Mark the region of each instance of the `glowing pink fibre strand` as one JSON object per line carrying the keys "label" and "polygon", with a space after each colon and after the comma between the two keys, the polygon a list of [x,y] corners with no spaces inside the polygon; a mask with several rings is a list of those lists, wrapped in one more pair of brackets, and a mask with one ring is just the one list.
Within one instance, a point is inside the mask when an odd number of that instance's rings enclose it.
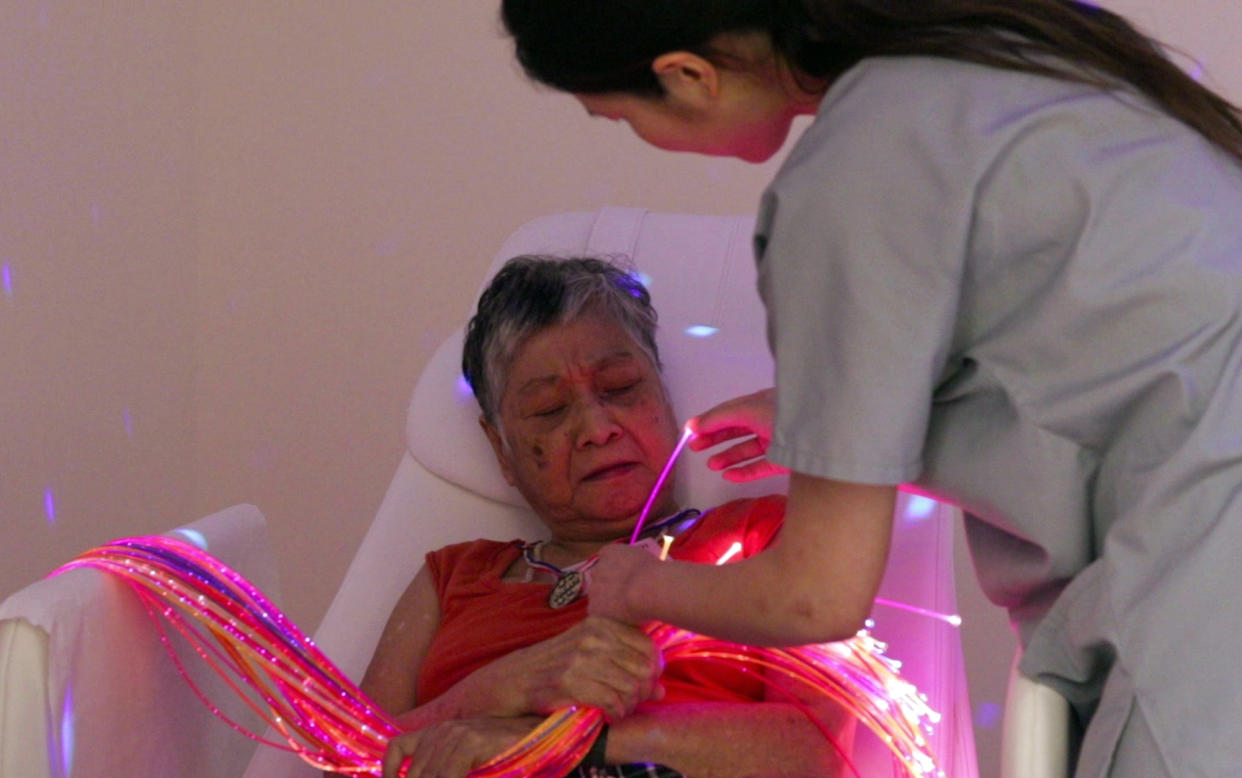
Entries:
{"label": "glowing pink fibre strand", "polygon": [[960,626],[962,622],[961,616],[957,614],[947,614],[900,602],[877,597],[874,602],[879,605],[909,612],[925,616],[942,621],[956,627]]}
{"label": "glowing pink fibre strand", "polygon": [[683,428],[682,435],[665,465],[652,490],[645,504],[629,541],[631,545],[636,543],[656,498],[663,486],[675,463],[677,458],[689,440],[694,434],[687,423]]}

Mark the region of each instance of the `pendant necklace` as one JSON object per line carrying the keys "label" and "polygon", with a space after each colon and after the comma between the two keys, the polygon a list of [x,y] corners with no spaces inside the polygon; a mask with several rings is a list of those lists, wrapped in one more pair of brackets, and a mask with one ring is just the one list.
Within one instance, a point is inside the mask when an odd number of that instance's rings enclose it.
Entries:
{"label": "pendant necklace", "polygon": [[522,549],[524,560],[530,568],[543,570],[556,576],[556,581],[548,597],[548,606],[554,609],[562,608],[577,600],[583,593],[585,586],[585,570],[594,564],[598,557],[592,556],[576,564],[561,568],[539,559],[540,549],[547,541],[536,541],[537,542],[523,544]]}
{"label": "pendant necklace", "polygon": [[[523,557],[529,569],[539,569],[554,575],[556,579],[548,598],[548,606],[553,609],[560,609],[578,600],[586,591],[586,571],[598,561],[598,555],[593,555],[577,563],[561,568],[540,559],[540,551],[547,541],[536,541],[522,544]],[[648,535],[670,527],[679,532],[683,527],[673,525],[679,525],[697,518],[700,512],[694,509],[687,509],[650,526],[643,534]]]}

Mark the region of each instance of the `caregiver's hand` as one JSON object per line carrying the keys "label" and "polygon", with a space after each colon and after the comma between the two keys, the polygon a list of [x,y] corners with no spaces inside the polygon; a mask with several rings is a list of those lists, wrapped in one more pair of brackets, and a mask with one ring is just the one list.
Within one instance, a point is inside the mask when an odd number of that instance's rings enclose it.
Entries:
{"label": "caregiver's hand", "polygon": [[636,625],[650,618],[641,611],[641,604],[630,602],[630,596],[634,582],[641,580],[645,573],[661,563],[646,546],[617,544],[604,545],[600,551],[597,563],[588,570],[588,605],[590,614]]}
{"label": "caregiver's hand", "polygon": [[590,616],[564,632],[523,649],[516,650],[480,669],[472,680],[487,682],[501,698],[490,712],[495,715],[547,714],[558,708],[573,705],[590,705],[601,709],[608,720],[614,721],[627,715],[641,702],[662,697],[663,690],[658,681],[662,670],[661,655],[649,636],[629,624],[597,616]]}
{"label": "caregiver's hand", "polygon": [[410,767],[404,775],[408,778],[461,778],[516,743],[538,725],[542,719],[536,717],[516,718],[484,718],[451,720],[396,736],[389,741],[383,761],[383,778],[398,778],[402,765],[409,761]]}
{"label": "caregiver's hand", "polygon": [[771,388],[729,400],[690,420],[689,425],[694,434],[688,445],[692,450],[700,451],[731,441],[737,441],[708,459],[708,468],[721,471],[724,478],[734,482],[746,482],[787,473],[788,469],[770,462],[765,456],[771,440],[775,407],[775,390]]}

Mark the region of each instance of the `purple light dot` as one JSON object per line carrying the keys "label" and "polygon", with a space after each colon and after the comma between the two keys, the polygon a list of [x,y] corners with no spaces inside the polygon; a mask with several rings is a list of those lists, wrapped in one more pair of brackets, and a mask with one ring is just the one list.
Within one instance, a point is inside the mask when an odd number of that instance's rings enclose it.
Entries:
{"label": "purple light dot", "polygon": [[470,383],[463,374],[457,378],[456,386],[458,393],[464,397],[468,398],[473,396],[473,391]]}
{"label": "purple light dot", "polygon": [[7,297],[12,298],[13,294],[13,283],[11,266],[6,262],[0,270],[0,282],[2,282],[4,292]]}
{"label": "purple light dot", "polygon": [[60,729],[60,741],[61,775],[71,775],[72,770],[75,746],[75,728],[73,702],[73,692],[71,684],[66,684],[64,700],[62,707]]}
{"label": "purple light dot", "polygon": [[55,501],[53,490],[49,487],[45,490],[44,497],[44,506],[47,521],[49,525],[54,525],[56,520]]}
{"label": "purple light dot", "polygon": [[133,440],[134,433],[133,428],[133,420],[129,409],[124,409],[122,413],[124,427],[126,435],[130,440]]}
{"label": "purple light dot", "polygon": [[990,729],[996,726],[1000,722],[1002,711],[1001,706],[995,703],[989,702],[981,702],[976,708],[974,719],[976,727],[983,729]]}
{"label": "purple light dot", "polygon": [[686,328],[684,332],[691,337],[704,338],[710,337],[718,332],[718,328],[706,325],[695,325]]}

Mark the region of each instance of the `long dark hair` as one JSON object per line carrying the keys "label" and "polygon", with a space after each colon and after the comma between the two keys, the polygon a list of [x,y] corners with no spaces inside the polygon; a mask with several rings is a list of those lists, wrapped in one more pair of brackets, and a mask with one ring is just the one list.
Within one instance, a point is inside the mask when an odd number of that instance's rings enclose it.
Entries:
{"label": "long dark hair", "polygon": [[1185,73],[1168,58],[1163,47],[1115,13],[1075,0],[502,0],[502,20],[515,43],[518,60],[531,78],[557,89],[583,94],[617,92],[659,96],[663,91],[651,67],[656,56],[673,50],[691,51],[719,63],[721,54],[711,44],[724,33],[760,32],[767,33],[778,56],[801,78],[827,83],[864,58],[874,56],[937,56],[1091,84],[1107,90],[1127,83],[1242,163],[1242,111]]}

